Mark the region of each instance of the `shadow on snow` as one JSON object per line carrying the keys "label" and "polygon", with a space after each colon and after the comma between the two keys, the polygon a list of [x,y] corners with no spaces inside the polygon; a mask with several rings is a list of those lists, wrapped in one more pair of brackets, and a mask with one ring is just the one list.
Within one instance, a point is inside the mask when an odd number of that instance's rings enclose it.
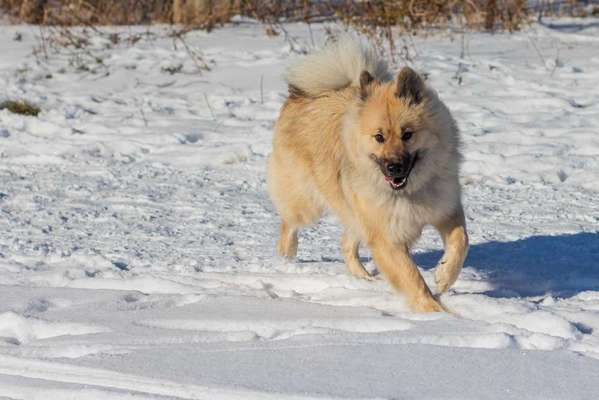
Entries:
{"label": "shadow on snow", "polygon": [[540,25],[544,26],[547,28],[567,33],[575,33],[583,31],[590,28],[595,28],[599,27],[599,22],[595,22],[587,23],[585,20],[580,23],[552,22],[547,23],[541,20]]}
{"label": "shadow on snow", "polygon": [[[586,290],[599,290],[599,233],[582,233],[552,236],[535,236],[508,242],[490,242],[471,245],[465,266],[473,268],[483,275],[493,286],[494,290],[484,294],[497,297],[532,296],[551,294],[560,297],[570,297]],[[441,251],[413,254],[417,264],[425,269],[433,268],[442,255]]]}

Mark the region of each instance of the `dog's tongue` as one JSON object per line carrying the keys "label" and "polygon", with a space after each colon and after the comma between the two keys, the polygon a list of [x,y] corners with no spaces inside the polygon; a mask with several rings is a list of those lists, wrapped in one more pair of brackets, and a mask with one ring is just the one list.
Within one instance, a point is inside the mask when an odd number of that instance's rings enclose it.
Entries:
{"label": "dog's tongue", "polygon": [[385,180],[391,184],[392,186],[396,188],[402,186],[405,182],[407,178],[408,177],[401,178],[403,179],[397,178],[393,178],[385,176]]}

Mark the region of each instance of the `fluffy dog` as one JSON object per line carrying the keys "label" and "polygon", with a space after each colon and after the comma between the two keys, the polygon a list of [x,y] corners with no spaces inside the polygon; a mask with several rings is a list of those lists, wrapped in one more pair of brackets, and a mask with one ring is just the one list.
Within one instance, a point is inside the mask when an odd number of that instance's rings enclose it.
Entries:
{"label": "fluffy dog", "polygon": [[349,271],[357,277],[371,278],[359,260],[358,252],[360,241],[371,249],[375,264],[394,288],[404,292],[412,309],[421,312],[434,312],[445,310],[432,294],[409,254],[409,248],[418,239],[425,225],[433,225],[443,238],[445,252],[436,269],[435,278],[438,293],[446,291],[457,279],[467,253],[468,243],[458,177],[460,158],[458,129],[448,109],[415,71],[405,66],[395,78],[372,47],[353,36],[347,35],[330,44],[320,51],[307,56],[288,69],[286,78],[289,86],[289,97],[280,111],[273,142],[273,151],[268,164],[268,186],[271,197],[282,219],[278,249],[280,255],[290,258],[296,255],[298,229],[317,220],[325,210],[330,210],[339,217],[345,228],[341,242],[342,250]]}

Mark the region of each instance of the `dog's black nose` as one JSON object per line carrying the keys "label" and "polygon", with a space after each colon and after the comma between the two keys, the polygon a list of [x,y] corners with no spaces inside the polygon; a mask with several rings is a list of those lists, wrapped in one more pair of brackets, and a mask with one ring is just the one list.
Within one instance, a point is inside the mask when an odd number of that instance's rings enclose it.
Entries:
{"label": "dog's black nose", "polygon": [[402,169],[402,165],[399,163],[389,163],[387,166],[387,171],[389,175],[395,175],[400,173]]}

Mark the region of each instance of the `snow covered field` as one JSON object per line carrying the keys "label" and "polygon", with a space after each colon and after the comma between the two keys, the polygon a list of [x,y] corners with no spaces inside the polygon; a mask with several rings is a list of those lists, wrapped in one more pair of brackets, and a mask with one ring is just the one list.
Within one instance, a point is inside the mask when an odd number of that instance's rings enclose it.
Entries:
{"label": "snow covered field", "polygon": [[[39,117],[26,117],[0,110],[0,399],[119,399],[123,398],[238,399],[354,398],[367,399],[596,399],[599,392],[599,67],[599,20],[554,20],[550,26],[537,25],[517,34],[442,35],[405,41],[415,67],[424,72],[454,114],[463,132],[465,161],[463,170],[464,198],[472,246],[462,277],[442,300],[456,315],[410,314],[402,297],[392,292],[384,280],[364,281],[346,275],[338,244],[340,229],[331,216],[301,234],[298,261],[289,263],[273,256],[278,221],[266,193],[264,172],[275,118],[287,92],[280,74],[299,48],[310,49],[313,39],[305,25],[287,25],[294,45],[281,36],[268,38],[259,25],[244,23],[207,33],[191,32],[186,39],[191,49],[199,49],[211,69],[200,74],[183,45],[162,35],[168,28],[151,28],[159,37],[107,49],[102,37],[92,44],[94,58],[65,54],[44,59],[31,54],[40,32],[36,27],[0,26],[0,100],[24,98],[42,107]],[[441,241],[432,231],[426,231],[414,255],[428,281],[440,255]],[[324,43],[324,26],[312,26],[315,44]],[[365,251],[368,268],[375,268]]]}

